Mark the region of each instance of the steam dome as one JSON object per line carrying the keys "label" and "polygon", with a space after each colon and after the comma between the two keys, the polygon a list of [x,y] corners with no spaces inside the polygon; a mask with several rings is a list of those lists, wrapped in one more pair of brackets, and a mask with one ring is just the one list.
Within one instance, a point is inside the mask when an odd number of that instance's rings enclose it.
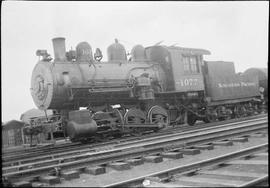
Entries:
{"label": "steam dome", "polygon": [[81,42],[76,46],[77,60],[78,61],[89,61],[93,60],[92,49],[90,45],[88,44],[90,43],[85,42]]}
{"label": "steam dome", "polygon": [[115,43],[111,44],[107,49],[108,59],[108,61],[123,61],[127,60],[126,51],[123,45],[119,43],[117,39],[115,39]]}
{"label": "steam dome", "polygon": [[145,48],[141,45],[137,45],[133,47],[131,51],[132,61],[144,61],[146,59]]}

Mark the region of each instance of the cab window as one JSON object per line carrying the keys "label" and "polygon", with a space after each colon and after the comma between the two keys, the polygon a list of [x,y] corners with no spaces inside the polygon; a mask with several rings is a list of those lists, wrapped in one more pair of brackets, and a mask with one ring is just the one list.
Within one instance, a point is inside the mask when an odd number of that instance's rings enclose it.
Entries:
{"label": "cab window", "polygon": [[185,73],[199,73],[198,58],[195,56],[183,56],[184,74]]}
{"label": "cab window", "polygon": [[188,72],[186,73],[190,72],[189,59],[189,57],[183,57],[183,58],[184,72]]}

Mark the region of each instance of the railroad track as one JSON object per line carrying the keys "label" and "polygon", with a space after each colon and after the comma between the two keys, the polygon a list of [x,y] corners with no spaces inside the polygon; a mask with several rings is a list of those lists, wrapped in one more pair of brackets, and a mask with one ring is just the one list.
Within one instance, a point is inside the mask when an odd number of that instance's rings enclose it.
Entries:
{"label": "railroad track", "polygon": [[[16,161],[12,160],[6,161],[4,157],[2,164],[3,167],[16,166],[20,165],[25,164],[24,167],[28,163],[40,161],[44,162],[46,160],[51,160],[53,159],[57,161],[57,159],[63,160],[61,159],[64,157],[74,155],[77,159],[81,157],[80,156],[84,157],[85,152],[86,153],[99,151],[111,149],[125,147],[123,146],[128,146],[130,147],[135,145],[135,146],[141,143],[143,143],[147,141],[153,141],[162,139],[165,140],[169,137],[173,139],[179,137],[184,136],[187,134],[193,134],[198,133],[204,130],[209,131],[212,129],[214,130],[218,128],[218,127],[214,127],[210,126],[212,127],[203,128],[196,130],[174,133],[169,135],[167,134],[163,135],[163,134],[160,135],[148,138],[136,140],[133,139],[125,142],[117,142],[108,146],[102,147],[94,148],[78,149],[74,151],[70,151],[64,152],[59,151],[56,153],[44,154],[37,157],[33,156],[29,156],[25,159],[26,158],[22,158],[24,156],[18,156]],[[265,118],[258,118],[260,119],[252,120],[247,120],[243,122],[241,122],[241,124],[257,122],[259,120],[265,121]],[[220,126],[222,128],[228,127],[239,124],[239,122],[237,123],[233,123],[227,124]],[[18,160],[18,157],[21,157],[21,159]],[[171,147],[174,145],[170,146]]]}
{"label": "railroad track", "polygon": [[[191,126],[177,127],[171,128],[168,130],[161,131],[161,132],[127,138],[123,138],[106,141],[102,143],[92,143],[88,144],[74,143],[67,143],[55,145],[49,145],[41,147],[23,149],[7,151],[3,150],[2,157],[3,166],[15,165],[20,163],[21,159],[25,159],[29,160],[34,157],[39,156],[46,156],[61,153],[66,153],[70,154],[73,153],[78,153],[76,154],[82,153],[86,151],[92,150],[95,148],[118,144],[135,140],[142,140],[146,138],[153,137],[161,135],[167,135],[180,132],[188,131],[196,129],[206,128],[209,127],[218,126],[225,123],[235,123],[240,121],[244,121],[253,120],[257,118],[267,117],[263,114],[255,116],[243,118],[235,120],[231,120],[220,122],[205,124],[198,124],[194,126],[190,127]],[[51,157],[47,157],[44,159],[48,159]],[[74,151],[72,152],[70,153],[70,151]]]}
{"label": "railroad track", "polygon": [[12,182],[16,182],[27,179],[44,179],[43,177],[47,175],[50,170],[57,169],[61,169],[61,171],[68,171],[76,169],[83,170],[89,165],[94,166],[106,164],[117,161],[141,157],[145,157],[149,155],[157,154],[165,151],[174,149],[185,150],[185,148],[200,144],[206,144],[218,140],[232,138],[260,131],[267,130],[268,126],[267,127],[268,122],[267,118],[263,118],[243,123],[233,123],[213,128],[206,128],[195,131],[188,131],[188,132],[172,134],[169,138],[165,135],[147,139],[134,141],[127,143],[117,145],[105,151],[95,151],[73,156],[63,157],[58,158],[54,155],[54,159],[19,165],[10,167],[2,168],[2,172],[4,177]]}
{"label": "railroad track", "polygon": [[[263,172],[259,169],[263,164],[267,170],[268,168],[268,143],[267,143],[251,147],[216,157],[185,165],[182,165],[155,173],[147,174],[143,175],[143,176],[103,186],[104,187],[128,187],[132,186],[157,187],[222,187],[226,186],[233,187],[243,187],[260,185],[264,182],[268,182],[268,172]],[[253,172],[244,171],[245,167],[253,170]],[[264,159],[257,159],[262,156]],[[240,170],[238,165],[242,165]]]}

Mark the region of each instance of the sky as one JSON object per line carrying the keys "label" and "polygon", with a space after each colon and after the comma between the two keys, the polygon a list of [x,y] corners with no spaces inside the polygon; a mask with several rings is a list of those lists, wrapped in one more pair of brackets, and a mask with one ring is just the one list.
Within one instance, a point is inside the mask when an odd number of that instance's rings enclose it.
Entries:
{"label": "sky", "polygon": [[1,61],[2,123],[14,119],[19,120],[21,114],[32,108],[36,108],[30,93],[31,73],[39,58],[35,54],[37,49],[45,49],[53,56],[52,37],[66,37],[66,50],[74,49],[79,42],[86,41],[91,45],[93,50],[100,47],[106,61],[106,49],[117,38],[125,47],[128,52],[135,44],[141,44],[146,47],[161,41],[163,45],[171,45],[176,43],[181,47],[200,48],[210,50],[212,55],[204,56],[206,60],[214,60],[233,61],[237,72],[242,72],[251,67],[268,67],[268,43],[269,5],[268,1],[216,2],[188,2],[166,1],[160,2],[156,1],[146,2],[112,2],[108,1],[102,2],[77,2],[73,1],[61,2],[39,1],[35,2],[25,1],[3,1],[1,8]]}

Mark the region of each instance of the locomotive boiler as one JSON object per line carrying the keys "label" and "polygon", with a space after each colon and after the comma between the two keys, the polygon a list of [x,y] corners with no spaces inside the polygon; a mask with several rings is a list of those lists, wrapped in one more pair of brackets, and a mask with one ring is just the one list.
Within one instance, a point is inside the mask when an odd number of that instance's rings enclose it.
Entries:
{"label": "locomotive boiler", "polygon": [[[161,87],[165,87],[163,81],[165,76],[161,67],[157,64],[149,63],[146,59],[143,53],[136,52],[140,50],[140,46],[136,46],[133,51],[133,61],[127,62],[126,52],[123,46],[117,42],[117,41],[108,48],[108,62],[104,62],[96,61],[93,56],[91,47],[87,42],[83,42],[77,45],[76,50],[76,61],[73,59],[67,59],[66,54],[64,38],[55,38],[53,42],[55,54],[55,62],[41,61],[34,67],[32,78],[32,95],[35,103],[39,109],[76,109],[80,107],[97,106],[101,106],[107,103],[118,104],[131,99],[133,95],[138,95],[139,99],[144,100],[144,99],[153,98],[153,91],[149,88],[153,82],[159,83]],[[136,85],[136,93],[132,92]]]}
{"label": "locomotive boiler", "polygon": [[[72,140],[110,134],[117,135],[127,132],[136,133],[147,130],[156,130],[175,124],[187,123],[193,125],[198,119],[207,122],[242,116],[247,111],[257,111],[259,102],[258,80],[245,76],[236,75],[234,71],[234,64],[229,62],[205,62],[202,56],[211,54],[208,50],[170,46],[152,46],[145,48],[140,45],[134,46],[131,52],[131,58],[127,58],[125,47],[116,40],[107,49],[108,61],[101,61],[103,56],[101,50],[97,48],[94,54],[90,45],[86,42],[82,42],[77,45],[75,50],[66,51],[65,38],[53,38],[54,61],[45,50],[38,50],[37,55],[42,58],[36,65],[32,73],[31,86],[31,93],[36,106],[42,110],[52,109],[61,116],[64,129]],[[81,110],[81,106],[88,109]],[[227,71],[227,77],[223,70]],[[218,66],[224,67],[219,69]]]}

